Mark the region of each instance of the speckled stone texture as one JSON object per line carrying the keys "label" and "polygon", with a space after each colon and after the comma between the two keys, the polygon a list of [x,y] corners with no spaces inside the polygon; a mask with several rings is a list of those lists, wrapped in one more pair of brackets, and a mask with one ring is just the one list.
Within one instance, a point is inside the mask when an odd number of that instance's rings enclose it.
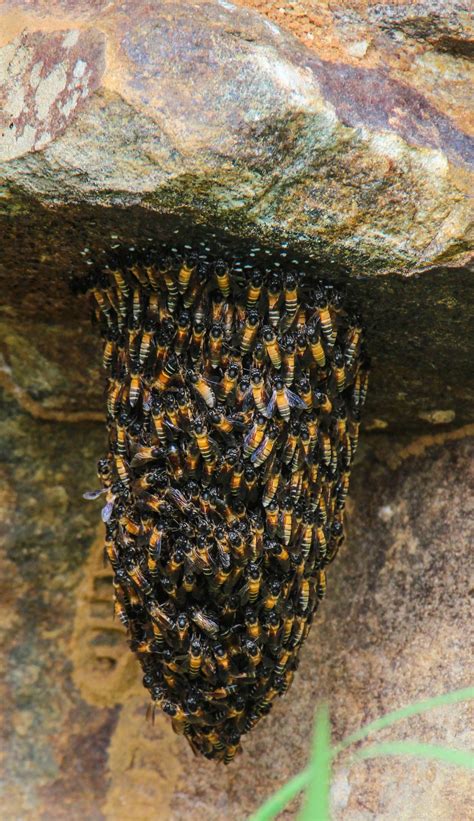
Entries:
{"label": "speckled stone texture", "polygon": [[[292,259],[312,258],[316,275],[341,282],[364,309],[375,368],[366,424],[377,429],[419,427],[421,422],[462,425],[472,420],[474,386],[468,376],[473,355],[471,318],[466,308],[474,300],[469,194],[472,189],[472,128],[468,90],[472,81],[469,17],[463,3],[366,3],[255,3],[267,16],[229,2],[127,0],[119,5],[81,0],[5,0],[0,9],[0,278],[10,307],[2,319],[3,358],[2,382],[26,392],[22,401],[41,398],[48,408],[66,413],[99,413],[101,405],[100,389],[90,376],[94,339],[86,334],[86,314],[68,297],[65,276],[70,269],[77,272],[116,242],[148,244],[155,237],[211,242],[217,253],[246,254],[254,245]],[[44,354],[51,364],[49,378],[17,365],[25,334],[29,341],[29,360]],[[274,24],[276,17],[300,39]]]}
{"label": "speckled stone texture", "polygon": [[[193,819],[241,819],[302,766],[307,755],[314,707],[323,698],[330,704],[335,740],[392,708],[469,684],[471,625],[468,601],[468,566],[473,540],[474,439],[472,427],[435,438],[427,436],[401,445],[389,437],[369,433],[354,472],[347,541],[329,575],[328,594],[303,651],[300,668],[291,691],[246,740],[244,753],[227,769],[196,758],[161,716],[153,727],[145,722],[147,698],[121,628],[111,620],[110,570],[103,566],[96,511],[81,499],[81,492],[93,484],[93,459],[102,446],[102,429],[93,423],[68,424],[33,420],[10,400],[3,406],[0,446],[4,456],[1,507],[2,590],[1,597],[3,772],[6,786],[1,815],[8,819]],[[343,821],[402,818],[408,821],[455,821],[470,817],[468,776],[461,770],[439,764],[389,759],[348,766],[342,757],[336,765],[333,792],[334,818]],[[410,738],[461,748],[468,747],[472,713],[466,704],[434,711],[386,731],[380,738]],[[282,817],[294,818],[295,806]]]}

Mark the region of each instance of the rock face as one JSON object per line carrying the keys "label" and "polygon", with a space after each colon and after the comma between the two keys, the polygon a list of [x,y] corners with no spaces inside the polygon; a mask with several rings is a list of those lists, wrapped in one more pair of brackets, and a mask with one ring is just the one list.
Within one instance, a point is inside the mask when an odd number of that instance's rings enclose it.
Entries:
{"label": "rock face", "polygon": [[[473,351],[466,307],[473,290],[467,262],[472,247],[469,232],[472,147],[467,113],[470,70],[468,16],[460,3],[412,4],[321,3],[311,15],[302,1],[280,16],[311,49],[253,11],[225,2],[164,2],[154,5],[130,0],[121,4],[6,0],[0,11],[0,126],[2,264],[11,308],[4,333],[19,348],[18,324],[40,354],[45,347],[57,378],[41,386],[14,364],[15,354],[5,345],[10,378],[30,395],[63,412],[98,412],[102,399],[88,373],[94,341],[87,338],[85,312],[65,294],[64,272],[80,269],[116,242],[142,244],[158,237],[210,242],[217,253],[247,254],[253,246],[285,258],[311,259],[316,273],[343,283],[365,313],[375,366],[369,422],[376,427],[418,427],[421,420],[469,422],[474,392],[466,377]],[[60,345],[49,329],[53,323],[69,343]],[[259,4],[262,10],[276,15],[275,4]],[[81,344],[74,350],[77,327]],[[21,319],[14,313],[21,302]]]}
{"label": "rock face", "polygon": [[[319,700],[329,700],[335,740],[391,709],[468,684],[470,619],[466,570],[474,537],[472,505],[474,438],[435,440],[424,437],[403,448],[390,438],[368,433],[361,462],[354,472],[346,545],[329,573],[328,594],[306,644],[292,690],[247,738],[243,754],[228,769],[197,759],[161,716],[154,727],[145,722],[146,698],[138,668],[127,647],[125,633],[111,618],[110,569],[103,566],[101,540],[95,537],[98,513],[79,498],[82,491],[93,483],[93,457],[102,447],[100,428],[89,423],[72,424],[34,420],[7,401],[3,409],[0,430],[2,452],[8,452],[1,502],[2,610],[4,771],[8,786],[2,805],[5,818],[100,819],[193,819],[244,818],[287,778],[301,769],[307,755],[313,711]],[[350,769],[342,756],[334,772],[333,805],[335,820],[357,821],[374,817],[452,821],[469,817],[467,773],[460,769],[415,760],[389,759],[360,763]],[[409,738],[459,748],[469,746],[469,705],[459,704],[398,725],[383,734],[384,740]],[[294,818],[295,806],[282,817]]]}

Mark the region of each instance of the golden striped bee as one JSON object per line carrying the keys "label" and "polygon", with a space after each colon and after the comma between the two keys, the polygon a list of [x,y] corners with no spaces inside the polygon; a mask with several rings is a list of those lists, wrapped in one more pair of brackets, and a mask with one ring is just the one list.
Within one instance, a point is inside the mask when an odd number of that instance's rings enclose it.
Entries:
{"label": "golden striped bee", "polygon": [[181,248],[122,254],[120,249],[104,269],[83,279],[103,338],[103,365],[106,376],[108,451],[97,467],[101,489],[83,494],[92,500],[104,495],[105,556],[113,571],[113,612],[124,626],[153,702],[168,715],[176,732],[186,738],[195,752],[229,764],[240,749],[241,737],[252,729],[291,685],[300,651],[326,589],[327,567],[344,541],[343,514],[367,388],[368,368],[361,317],[345,308],[343,299],[308,271],[283,270],[279,265],[257,268]]}

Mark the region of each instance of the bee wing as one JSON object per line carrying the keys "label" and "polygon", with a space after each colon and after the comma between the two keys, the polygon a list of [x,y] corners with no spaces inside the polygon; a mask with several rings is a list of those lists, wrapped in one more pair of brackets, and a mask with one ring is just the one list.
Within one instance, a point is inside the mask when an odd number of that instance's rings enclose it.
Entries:
{"label": "bee wing", "polygon": [[230,416],[232,417],[227,417],[227,420],[231,422],[234,429],[241,431],[243,430],[245,426],[245,422],[244,422],[240,419]]}
{"label": "bee wing", "polygon": [[265,446],[267,442],[267,436],[265,436],[262,442],[259,446],[252,454],[250,458],[250,462],[255,462],[259,457],[263,451]]}
{"label": "bee wing", "polygon": [[139,501],[144,508],[149,510],[150,509],[156,512],[161,511],[163,505],[163,501],[156,496],[146,492],[142,493]]}
{"label": "bee wing", "polygon": [[288,400],[290,407],[297,407],[301,409],[307,409],[306,403],[297,395],[287,388],[286,389],[286,396]]}
{"label": "bee wing", "polygon": [[108,489],[104,488],[102,489],[87,491],[83,493],[82,497],[87,500],[94,500],[107,491],[107,490]]}
{"label": "bee wing", "polygon": [[[194,550],[191,557],[186,557],[186,564],[192,568],[196,567],[202,570],[206,570],[208,566],[205,561],[204,562]],[[216,565],[211,556],[210,563],[212,566]]]}
{"label": "bee wing", "polygon": [[136,467],[147,463],[153,461],[158,461],[166,456],[166,450],[162,448],[157,448],[147,448],[142,450],[138,450],[133,457],[130,464],[131,467]]}
{"label": "bee wing", "polygon": [[274,388],[272,395],[264,413],[264,414],[267,418],[271,418],[272,415],[275,407],[277,394],[275,389]]}
{"label": "bee wing", "polygon": [[102,508],[101,515],[102,521],[105,523],[109,522],[112,515],[113,507],[113,503],[114,502],[110,501]]}
{"label": "bee wing", "polygon": [[156,560],[160,558],[162,550],[162,536],[160,536],[153,548],[153,555]]}
{"label": "bee wing", "polygon": [[184,495],[177,489],[171,488],[168,490],[168,494],[174,503],[184,512],[185,512],[189,509],[190,505],[188,501]]}
{"label": "bee wing", "polygon": [[248,409],[251,406],[253,397],[252,392],[252,388],[250,385],[249,387],[245,392],[243,399],[242,407],[244,411]]}
{"label": "bee wing", "polygon": [[221,564],[224,569],[229,569],[231,562],[230,556],[221,545],[218,541],[217,546],[217,550]]}
{"label": "bee wing", "polygon": [[191,617],[195,624],[212,637],[214,637],[218,632],[219,627],[217,623],[209,617],[204,614],[203,612],[196,609],[193,613]]}
{"label": "bee wing", "polygon": [[132,459],[130,466],[133,468],[141,465],[154,459],[154,457],[150,455],[138,452]]}
{"label": "bee wing", "polygon": [[250,442],[254,432],[255,426],[251,426],[246,436],[245,436],[243,444],[245,448],[249,443]]}

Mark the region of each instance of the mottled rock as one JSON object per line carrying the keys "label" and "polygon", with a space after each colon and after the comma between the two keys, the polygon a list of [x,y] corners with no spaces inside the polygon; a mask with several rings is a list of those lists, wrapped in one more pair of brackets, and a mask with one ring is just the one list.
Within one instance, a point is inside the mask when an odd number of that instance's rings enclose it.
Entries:
{"label": "mottled rock", "polygon": [[[117,6],[104,2],[6,0],[0,10],[1,157],[0,188],[1,269],[9,308],[4,318],[2,384],[38,413],[98,415],[102,401],[96,378],[97,344],[88,330],[86,310],[68,295],[65,271],[78,271],[115,243],[144,244],[157,237],[211,244],[216,253],[247,254],[255,245],[285,260],[311,258],[316,273],[345,284],[366,315],[374,373],[367,419],[372,428],[402,428],[471,421],[474,389],[467,376],[473,354],[467,309],[474,285],[466,263],[473,248],[469,232],[472,148],[469,116],[470,40],[469,18],[463,3],[327,3],[296,2],[284,7],[259,1],[253,4],[294,31],[304,44],[266,18],[228,2],[124,2]],[[44,355],[50,364],[33,374],[30,363]],[[25,337],[31,352],[20,368]]]}
{"label": "mottled rock", "polygon": [[[3,167],[4,184],[23,188],[41,202],[77,202],[124,206],[139,203],[156,211],[190,212],[194,218],[245,228],[260,237],[305,241],[305,245],[361,274],[392,270],[412,273],[439,262],[454,262],[464,256],[469,213],[465,200],[474,148],[465,127],[453,121],[449,107],[436,105],[419,90],[387,72],[381,64],[369,68],[321,59],[264,19],[229,3],[168,1],[151,10],[143,1],[92,9],[88,3],[30,3],[12,0],[3,5],[3,22],[6,32],[3,131],[0,143],[4,158],[25,158]],[[388,14],[373,15],[374,34],[393,20],[392,35],[403,26],[404,16]],[[435,31],[443,31],[443,13],[437,13]]]}

